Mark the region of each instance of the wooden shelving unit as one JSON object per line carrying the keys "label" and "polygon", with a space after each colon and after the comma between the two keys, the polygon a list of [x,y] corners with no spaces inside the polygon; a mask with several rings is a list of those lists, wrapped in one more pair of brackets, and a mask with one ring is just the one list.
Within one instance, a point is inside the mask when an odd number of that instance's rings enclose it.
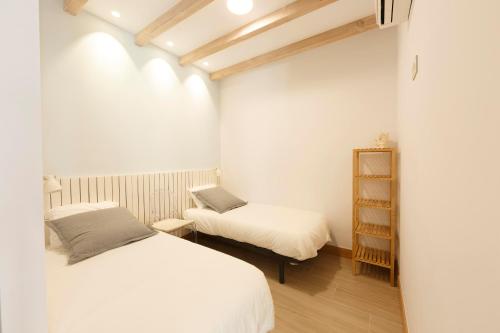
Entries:
{"label": "wooden shelving unit", "polygon": [[390,226],[381,225],[377,224],[363,223],[359,223],[356,229],[356,233],[359,234],[366,235],[372,237],[386,239],[391,239],[391,230]]}
{"label": "wooden shelving unit", "polygon": [[359,198],[355,201],[357,206],[361,207],[382,209],[391,210],[391,203],[390,201],[371,199],[363,199]]}
{"label": "wooden shelving unit", "polygon": [[362,179],[374,180],[378,180],[383,181],[391,180],[393,179],[389,176],[383,175],[358,175],[357,178]]}
{"label": "wooden shelving unit", "polygon": [[366,247],[359,245],[357,249],[355,257],[357,262],[362,262],[387,268],[391,268],[391,255],[389,251],[382,250]]}
{"label": "wooden shelving unit", "polygon": [[[390,284],[396,286],[395,275],[395,244],[396,240],[395,233],[396,229],[397,171],[397,151],[393,148],[364,148],[364,149],[353,149],[353,225],[352,229],[353,245],[353,256],[352,260],[353,274],[359,274],[361,263],[374,265],[386,268],[390,270]],[[363,154],[390,154],[390,169],[388,174],[362,174],[360,171],[360,156]],[[385,200],[365,198],[360,197],[360,181],[390,182],[390,191],[389,198]],[[360,221],[360,208],[379,209],[389,211],[389,221],[384,225]],[[359,236],[364,236],[384,240],[389,242],[389,251],[367,247],[359,243]]]}

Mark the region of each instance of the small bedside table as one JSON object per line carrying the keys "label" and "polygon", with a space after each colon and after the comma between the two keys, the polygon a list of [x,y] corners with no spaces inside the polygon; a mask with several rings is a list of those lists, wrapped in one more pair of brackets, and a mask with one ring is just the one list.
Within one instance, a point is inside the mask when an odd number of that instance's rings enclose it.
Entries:
{"label": "small bedside table", "polygon": [[198,243],[197,231],[195,222],[193,220],[171,219],[167,219],[155,223],[151,226],[156,230],[164,232],[171,233],[179,230],[183,228],[189,228],[193,231],[194,235],[194,243]]}

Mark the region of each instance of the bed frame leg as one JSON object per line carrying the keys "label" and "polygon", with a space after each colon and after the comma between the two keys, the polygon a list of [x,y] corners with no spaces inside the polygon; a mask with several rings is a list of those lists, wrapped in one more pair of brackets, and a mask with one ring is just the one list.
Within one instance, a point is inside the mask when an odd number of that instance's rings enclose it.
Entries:
{"label": "bed frame leg", "polygon": [[280,284],[284,284],[285,282],[285,263],[284,261],[280,261],[279,264],[279,270],[278,268],[279,274],[279,280]]}

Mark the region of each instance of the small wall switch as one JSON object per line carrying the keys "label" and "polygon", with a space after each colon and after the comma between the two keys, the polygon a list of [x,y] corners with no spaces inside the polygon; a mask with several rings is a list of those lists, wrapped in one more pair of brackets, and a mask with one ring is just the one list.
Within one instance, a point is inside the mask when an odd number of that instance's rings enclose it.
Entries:
{"label": "small wall switch", "polygon": [[418,73],[418,55],[415,55],[415,57],[412,66],[412,71],[411,73],[413,82],[416,78]]}

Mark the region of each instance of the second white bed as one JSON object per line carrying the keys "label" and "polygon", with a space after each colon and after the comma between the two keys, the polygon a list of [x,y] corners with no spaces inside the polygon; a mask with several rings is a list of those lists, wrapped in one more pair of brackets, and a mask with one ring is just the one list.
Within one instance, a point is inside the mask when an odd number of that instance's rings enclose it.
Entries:
{"label": "second white bed", "polygon": [[223,237],[250,244],[273,251],[278,254],[300,260],[305,260],[317,256],[317,251],[325,245],[330,239],[329,231],[326,220],[321,214],[303,210],[260,204],[250,203],[242,207],[234,209],[222,214],[209,209],[192,208],[184,211],[184,218],[195,221],[198,231],[211,235]]}

